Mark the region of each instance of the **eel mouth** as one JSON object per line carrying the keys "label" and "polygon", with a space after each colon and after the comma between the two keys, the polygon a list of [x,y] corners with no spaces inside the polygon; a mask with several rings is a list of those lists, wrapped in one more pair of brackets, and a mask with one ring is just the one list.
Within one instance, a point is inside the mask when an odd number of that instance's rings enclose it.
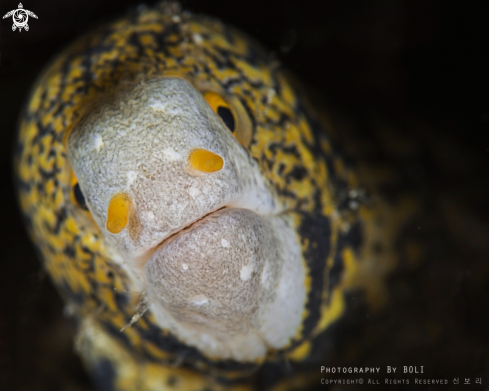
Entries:
{"label": "eel mouth", "polygon": [[181,235],[191,231],[197,226],[202,224],[213,215],[222,210],[232,208],[228,206],[223,206],[204,215],[187,224],[181,228],[165,237],[157,244],[149,248],[143,252],[138,255],[135,255],[129,258],[129,262],[138,269],[144,268],[145,265],[152,256],[156,253],[160,251],[169,243],[174,240]]}
{"label": "eel mouth", "polygon": [[165,238],[155,246],[151,249],[151,253],[157,252],[159,250],[176,237],[185,232],[192,230],[196,225],[201,223],[209,217],[222,210],[223,210],[229,207],[224,206],[206,214],[202,216],[175,232]]}

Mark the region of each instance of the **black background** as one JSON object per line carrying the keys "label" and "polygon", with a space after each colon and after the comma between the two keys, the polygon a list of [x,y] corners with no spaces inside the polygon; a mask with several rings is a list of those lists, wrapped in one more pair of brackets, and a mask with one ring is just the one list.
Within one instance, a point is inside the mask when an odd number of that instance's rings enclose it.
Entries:
{"label": "black background", "polygon": [[[302,80],[316,89],[331,106],[358,119],[381,118],[413,137],[442,135],[454,146],[454,166],[469,166],[462,176],[454,177],[437,171],[434,163],[422,168],[422,172],[431,173],[424,181],[440,192],[464,186],[467,201],[477,217],[483,241],[489,237],[487,212],[489,143],[489,25],[483,2],[411,0],[349,1],[274,0],[220,1],[183,1],[183,7],[193,12],[213,15],[239,28],[262,43]],[[62,316],[62,303],[42,270],[24,230],[16,204],[12,178],[11,147],[19,113],[31,85],[47,62],[75,38],[98,24],[121,14],[139,2],[128,0],[40,1],[28,0],[22,5],[37,14],[40,19],[29,18],[29,32],[11,32],[11,18],[1,20],[0,55],[1,203],[0,246],[0,384],[6,384],[6,390],[90,390],[89,382],[72,350],[73,329],[70,321]],[[411,286],[430,278],[435,287],[426,291],[421,299],[426,312],[439,311],[443,325],[449,332],[440,346],[422,345],[406,348],[393,346],[393,350],[401,351],[399,365],[424,365],[430,375],[458,377],[482,375],[489,372],[488,339],[489,324],[485,299],[489,294],[487,280],[474,291],[470,288],[478,268],[472,268],[472,261],[485,262],[489,250],[483,248],[447,265],[440,260],[403,279]],[[412,301],[406,314],[394,314],[394,322],[404,323],[404,316],[418,316],[419,302]],[[0,2],[0,15],[17,8],[17,0]],[[376,356],[369,356],[362,362],[369,365]],[[406,332],[415,332],[416,322]],[[464,256],[462,245],[458,250]]]}

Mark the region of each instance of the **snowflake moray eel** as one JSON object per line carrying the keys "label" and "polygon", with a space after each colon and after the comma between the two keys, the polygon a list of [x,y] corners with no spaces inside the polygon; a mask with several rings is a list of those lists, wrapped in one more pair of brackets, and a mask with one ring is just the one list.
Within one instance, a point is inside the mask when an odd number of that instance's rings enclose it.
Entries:
{"label": "snowflake moray eel", "polygon": [[76,348],[101,390],[284,390],[316,383],[325,345],[333,336],[327,331],[347,313],[346,293],[360,291],[373,312],[387,301],[385,278],[401,260],[398,245],[402,230],[416,208],[412,198],[388,203],[376,189],[383,176],[347,162],[336,140],[337,132],[324,114],[314,110],[282,67],[254,41],[219,20],[183,12],[176,3],[163,3],[155,7],[138,10],[81,38],[55,59],[41,75],[32,92],[20,122],[15,161],[19,198],[29,233],[50,276],[77,322]]}

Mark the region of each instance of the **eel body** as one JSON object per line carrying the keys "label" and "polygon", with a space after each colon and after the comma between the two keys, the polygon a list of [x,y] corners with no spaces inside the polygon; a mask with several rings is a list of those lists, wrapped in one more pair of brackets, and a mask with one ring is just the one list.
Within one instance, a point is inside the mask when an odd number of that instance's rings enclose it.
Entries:
{"label": "eel body", "polygon": [[19,197],[26,224],[44,265],[78,325],[76,347],[98,388],[105,390],[219,390],[286,389],[318,384],[319,366],[327,360],[327,347],[336,342],[332,331],[348,311],[347,296],[356,293],[372,311],[380,309],[387,300],[385,278],[405,256],[415,257],[416,250],[399,252],[399,238],[415,207],[411,199],[388,203],[377,190],[386,173],[371,172],[347,162],[337,140],[338,131],[306,101],[279,64],[253,40],[218,20],[183,12],[176,3],[164,3],[154,8],[142,8],[81,38],[61,54],[43,72],[33,90],[22,117],[16,148],[16,171]]}

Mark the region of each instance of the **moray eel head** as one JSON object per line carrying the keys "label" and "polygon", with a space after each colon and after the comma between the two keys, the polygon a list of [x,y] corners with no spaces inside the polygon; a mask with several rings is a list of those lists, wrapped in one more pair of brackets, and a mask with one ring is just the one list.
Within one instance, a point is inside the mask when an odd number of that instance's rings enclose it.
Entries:
{"label": "moray eel head", "polygon": [[305,274],[298,238],[287,219],[281,217],[274,193],[262,176],[256,163],[212,107],[216,100],[215,93],[205,95],[184,79],[176,77],[162,77],[124,85],[104,101],[98,103],[67,137],[68,156],[86,203],[107,244],[137,280],[141,281],[152,303],[151,309],[161,326],[170,330],[187,343],[214,357],[253,360],[264,358],[269,347],[280,348],[290,342],[300,325],[305,298],[304,283]]}

